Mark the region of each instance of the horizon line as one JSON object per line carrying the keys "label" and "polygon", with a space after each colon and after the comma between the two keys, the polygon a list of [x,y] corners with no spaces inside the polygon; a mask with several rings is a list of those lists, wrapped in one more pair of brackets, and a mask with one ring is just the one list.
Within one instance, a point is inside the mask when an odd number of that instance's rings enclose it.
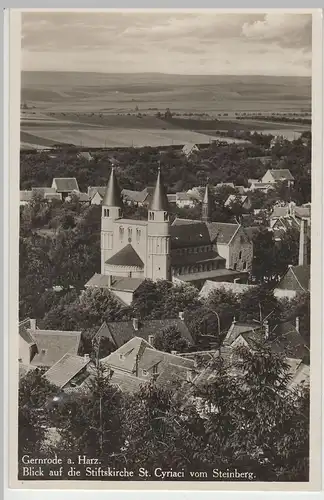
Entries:
{"label": "horizon line", "polygon": [[150,75],[148,74],[155,75],[180,76],[198,76],[202,77],[223,76],[228,77],[233,76],[240,77],[244,76],[251,77],[279,77],[302,78],[307,78],[311,79],[313,75],[305,75],[277,74],[260,74],[250,73],[252,74],[244,73],[234,73],[230,74],[226,73],[210,73],[206,74],[192,73],[169,73],[154,71],[132,72],[106,72],[102,71],[80,70],[58,70],[54,69],[50,70],[45,70],[39,69],[35,70],[21,69],[21,73],[23,72],[38,73],[84,73],[106,75],[118,75],[122,74],[133,75]]}

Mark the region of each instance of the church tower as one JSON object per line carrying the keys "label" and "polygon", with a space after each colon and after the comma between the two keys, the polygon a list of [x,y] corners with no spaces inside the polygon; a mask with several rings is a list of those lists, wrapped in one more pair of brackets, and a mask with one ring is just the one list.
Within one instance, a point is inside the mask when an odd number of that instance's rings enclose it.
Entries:
{"label": "church tower", "polygon": [[202,209],[201,220],[204,222],[210,222],[210,214],[211,210],[210,203],[210,199],[209,186],[207,182],[206,186],[203,200],[202,205]]}
{"label": "church tower", "polygon": [[110,177],[102,203],[101,228],[101,274],[105,274],[105,263],[113,254],[114,243],[113,239],[114,233],[114,221],[122,216],[122,200],[121,193],[114,170],[112,166]]}
{"label": "church tower", "polygon": [[148,247],[147,260],[146,277],[155,281],[159,279],[167,280],[171,279],[170,239],[169,205],[162,178],[161,172],[159,168],[155,189],[151,204],[148,211]]}

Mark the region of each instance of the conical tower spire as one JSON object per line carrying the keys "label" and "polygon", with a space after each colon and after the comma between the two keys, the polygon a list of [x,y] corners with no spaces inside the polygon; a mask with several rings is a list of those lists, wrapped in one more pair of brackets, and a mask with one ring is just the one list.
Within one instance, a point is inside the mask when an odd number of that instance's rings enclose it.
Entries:
{"label": "conical tower spire", "polygon": [[204,196],[202,204],[202,221],[207,222],[211,221],[210,220],[210,204],[209,185],[207,180],[207,184],[206,184]]}
{"label": "conical tower spire", "polygon": [[114,168],[115,167],[112,167],[110,176],[108,184],[105,193],[102,203],[102,205],[104,205],[114,207],[121,207],[122,205],[122,200],[121,193],[115,173]]}
{"label": "conical tower spire", "polygon": [[153,196],[150,208],[150,210],[157,211],[168,211],[169,207],[168,199],[167,196],[163,182],[160,166],[158,172],[158,173],[155,190]]}

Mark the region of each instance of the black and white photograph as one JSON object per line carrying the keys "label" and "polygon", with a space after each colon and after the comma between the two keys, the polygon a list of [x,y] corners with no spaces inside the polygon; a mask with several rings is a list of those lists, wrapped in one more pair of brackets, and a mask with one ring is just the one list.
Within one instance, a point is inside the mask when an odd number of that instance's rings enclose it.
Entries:
{"label": "black and white photograph", "polygon": [[311,370],[314,346],[311,325],[312,134],[312,12],[185,10],[40,10],[21,12],[19,189],[15,202],[19,208],[19,295],[14,335],[18,340],[14,356],[17,402],[17,480],[22,485],[46,482],[59,489],[62,482],[105,483],[104,488],[163,484],[171,490],[173,484],[205,484],[216,491],[224,483],[273,483],[310,484]]}

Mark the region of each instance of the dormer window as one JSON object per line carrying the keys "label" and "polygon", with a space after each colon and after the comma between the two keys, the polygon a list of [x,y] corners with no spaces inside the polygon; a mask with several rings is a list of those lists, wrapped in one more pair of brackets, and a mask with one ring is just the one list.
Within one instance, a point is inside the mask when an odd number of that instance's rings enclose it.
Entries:
{"label": "dormer window", "polygon": [[104,209],[104,217],[109,217],[109,209],[105,208]]}

